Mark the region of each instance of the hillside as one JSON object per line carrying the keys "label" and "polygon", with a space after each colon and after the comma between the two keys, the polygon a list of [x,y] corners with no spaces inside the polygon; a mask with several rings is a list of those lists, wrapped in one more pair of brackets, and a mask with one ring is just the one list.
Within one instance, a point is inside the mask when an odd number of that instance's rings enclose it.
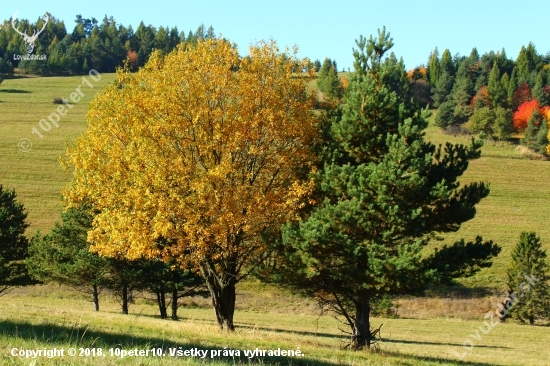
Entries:
{"label": "hillside", "polygon": [[[27,209],[30,226],[28,230],[29,237],[37,230],[45,231],[52,227],[55,221],[60,219],[59,213],[62,208],[60,191],[69,178],[68,174],[63,170],[58,161],[59,156],[64,153],[67,143],[74,140],[86,127],[85,116],[88,105],[94,95],[108,83],[114,80],[114,74],[104,74],[97,83],[88,76],[86,80],[94,87],[90,88],[81,77],[20,78],[5,80],[0,87],[0,183],[9,188],[14,188],[20,199]],[[43,131],[39,124],[40,119],[46,119],[57,110],[58,105],[52,103],[53,98],[67,98],[79,87],[84,97],[58,121],[58,128],[52,125],[50,131]],[[33,145],[29,152],[24,152],[18,148],[19,141],[24,138],[29,139]],[[42,134],[42,138],[33,133],[33,127]]]}
{"label": "hillside", "polygon": [[[62,209],[60,191],[71,176],[62,169],[58,161],[68,143],[86,128],[86,112],[88,103],[98,91],[115,78],[114,74],[102,74],[100,80],[94,81],[89,75],[84,82],[82,77],[21,78],[5,80],[0,89],[0,183],[9,188],[14,188],[28,211],[29,237],[37,230],[46,231],[52,227]],[[549,162],[525,159],[513,144],[487,142],[482,149],[482,157],[472,163],[463,179],[467,181],[482,181],[490,183],[491,194],[479,204],[477,216],[457,232],[445,236],[446,242],[464,237],[469,240],[480,234],[486,239],[492,239],[504,248],[496,260],[492,268],[482,271],[476,277],[462,281],[468,286],[498,288],[503,285],[511,249],[522,231],[536,231],[541,237],[543,244],[550,249],[550,206],[546,204],[547,184],[550,179]],[[43,131],[38,123],[42,119],[47,119],[59,106],[51,102],[55,98],[68,98],[78,87],[84,96],[58,122],[58,128],[52,125],[50,131]],[[468,137],[445,135],[438,128],[431,126],[426,133],[428,139],[435,143],[454,142],[469,144]],[[23,152],[17,145],[22,138],[30,139],[32,146],[29,152]],[[33,127],[42,134],[42,139],[33,131]]]}

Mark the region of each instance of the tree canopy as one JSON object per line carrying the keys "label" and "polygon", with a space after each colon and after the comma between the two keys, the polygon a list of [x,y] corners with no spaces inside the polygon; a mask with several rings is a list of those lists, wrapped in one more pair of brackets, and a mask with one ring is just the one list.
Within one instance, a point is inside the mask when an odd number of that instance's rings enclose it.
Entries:
{"label": "tree canopy", "polygon": [[[437,233],[457,231],[462,223],[474,217],[476,204],[489,193],[488,185],[476,182],[461,186],[457,180],[468,167],[468,161],[479,156],[479,144],[473,142],[471,147],[449,144],[436,146],[424,140],[425,114],[413,101],[403,62],[390,52],[394,42],[384,28],[376,37],[365,38],[361,36],[356,42],[358,49],[354,50],[355,70],[350,76],[340,113],[332,122],[325,137],[323,159],[313,177],[315,184],[314,205],[297,220],[285,226],[279,252],[279,262],[275,273],[281,280],[312,295],[341,315],[349,326],[354,349],[369,347],[377,331],[371,328],[369,319],[372,303],[385,294],[419,292],[430,278],[449,279],[469,272],[464,268],[479,268],[485,265],[485,260],[499,252],[492,242],[483,243],[480,238],[474,243],[459,242],[435,256],[436,261],[423,261],[421,251]],[[456,258],[447,253],[461,253],[459,265],[437,267],[434,262],[448,263]]]}
{"label": "tree canopy", "polygon": [[92,249],[106,256],[123,256],[129,259],[145,258],[161,258],[166,261],[176,260],[183,266],[192,263],[205,279],[210,291],[218,322],[222,328],[232,329],[236,283],[267,256],[263,236],[279,230],[282,224],[292,218],[301,198],[309,189],[308,183],[299,181],[300,172],[311,162],[311,144],[315,136],[316,119],[312,112],[316,96],[308,94],[306,84],[312,74],[294,74],[292,69],[304,70],[307,63],[286,52],[281,53],[274,42],[264,43],[250,48],[249,56],[240,58],[235,46],[224,40],[208,39],[188,49],[181,47],[165,56],[155,51],[145,67],[134,74],[119,70],[117,83],[109,86],[92,101],[88,118],[89,127],[68,151],[66,164],[74,169],[73,180],[64,193],[67,205],[74,205],[84,199],[89,200],[98,212],[88,236]]}

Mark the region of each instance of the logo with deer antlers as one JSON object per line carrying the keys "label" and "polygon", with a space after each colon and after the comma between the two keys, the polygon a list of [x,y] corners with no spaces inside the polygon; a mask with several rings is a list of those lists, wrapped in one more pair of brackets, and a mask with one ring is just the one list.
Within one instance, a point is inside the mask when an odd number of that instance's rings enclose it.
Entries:
{"label": "logo with deer antlers", "polygon": [[15,31],[22,36],[26,44],[26,50],[28,54],[31,54],[34,48],[34,44],[38,37],[44,30],[49,20],[49,17],[46,13],[42,18],[44,22],[41,29],[39,31],[35,30],[31,36],[27,35],[26,32],[24,33],[18,30],[18,27],[16,27],[15,22],[17,18],[17,11],[12,18],[12,26]]}

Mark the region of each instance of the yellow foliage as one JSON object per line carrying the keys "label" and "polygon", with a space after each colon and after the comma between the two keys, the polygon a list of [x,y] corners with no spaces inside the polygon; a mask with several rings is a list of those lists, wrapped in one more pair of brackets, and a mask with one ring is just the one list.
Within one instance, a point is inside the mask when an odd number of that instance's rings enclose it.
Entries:
{"label": "yellow foliage", "polygon": [[84,199],[91,201],[96,214],[88,239],[93,250],[107,256],[123,256],[129,259],[143,257],[179,258],[183,263],[191,259],[196,263],[211,262],[218,269],[236,273],[266,251],[260,237],[266,231],[275,230],[294,216],[299,204],[312,188],[310,182],[299,182],[297,168],[305,167],[311,159],[310,146],[315,137],[316,118],[312,112],[316,97],[307,93],[307,83],[312,75],[298,78],[291,73],[295,63],[306,64],[286,52],[284,58],[273,41],[251,47],[248,57],[239,57],[236,46],[221,40],[206,40],[189,49],[178,48],[164,57],[154,52],[147,65],[134,74],[119,70],[117,82],[107,88],[94,99],[87,116],[88,128],[67,151],[65,166],[73,170],[73,179],[64,192],[66,206],[77,205]]}

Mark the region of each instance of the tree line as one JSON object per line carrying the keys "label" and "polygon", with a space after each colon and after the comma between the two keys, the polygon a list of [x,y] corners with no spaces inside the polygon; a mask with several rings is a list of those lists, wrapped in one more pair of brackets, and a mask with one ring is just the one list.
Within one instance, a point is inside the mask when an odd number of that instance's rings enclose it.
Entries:
{"label": "tree line", "polygon": [[440,56],[437,48],[431,53],[427,65],[418,67],[409,71],[409,77],[416,83],[424,83],[424,97],[438,109],[434,122],[438,127],[455,129],[459,126],[466,126],[469,131],[500,140],[506,140],[515,135],[524,136],[519,140],[522,144],[541,154],[548,154],[548,130],[550,95],[549,77],[550,53],[540,55],[533,44],[529,43],[527,47],[522,47],[515,61],[507,57],[504,48],[499,52],[491,51],[480,56],[475,47],[469,56],[452,55],[446,48]]}
{"label": "tree line", "polygon": [[112,258],[102,257],[90,252],[87,240],[87,231],[91,228],[92,217],[88,211],[81,209],[71,209],[61,214],[62,222],[56,224],[48,235],[37,233],[29,240],[23,235],[28,225],[26,221],[27,214],[22,204],[17,202],[15,191],[5,190],[0,184],[0,294],[15,286],[24,286],[47,282],[53,282],[70,286],[88,296],[94,304],[95,311],[100,311],[99,296],[103,289],[110,289],[120,301],[122,314],[128,314],[129,305],[133,302],[133,296],[138,291],[147,291],[153,294],[158,305],[160,317],[164,320],[168,318],[167,304],[171,304],[171,319],[178,320],[178,303],[183,296],[207,295],[202,280],[198,275],[167,262],[152,260],[129,261],[124,258]]}
{"label": "tree line", "polygon": [[[12,74],[15,67],[26,73],[40,75],[62,75],[87,73],[91,68],[103,72],[113,72],[128,59],[132,68],[136,69],[146,63],[153,49],[166,53],[172,51],[178,44],[193,45],[200,39],[214,38],[214,30],[201,25],[194,31],[184,32],[175,27],[169,27],[146,25],[142,20],[135,31],[132,27],[118,24],[114,18],[105,16],[101,22],[94,18],[84,18],[80,15],[76,16],[73,32],[68,32],[64,22],[47,13],[49,19],[45,28],[35,41],[34,54],[47,56],[47,60],[22,60],[14,59],[14,54],[27,54],[23,38],[12,28],[11,19],[4,21],[0,36],[0,74]],[[34,22],[24,19],[15,21],[19,31],[29,34],[43,26],[44,20],[40,18]]]}
{"label": "tree line", "polygon": [[[509,140],[517,136],[521,144],[540,154],[550,155],[549,133],[550,109],[550,53],[543,55],[538,52],[533,44],[529,43],[527,47],[522,47],[516,60],[508,58],[504,49],[498,52],[491,51],[482,55],[474,48],[469,56],[454,55],[446,48],[441,55],[437,48],[430,54],[427,64],[418,66],[407,72],[414,98],[423,106],[429,105],[437,111],[434,121],[436,125],[451,132],[469,132],[498,140]],[[338,79],[336,62],[326,58],[322,65],[316,60],[313,67],[319,71],[318,87],[323,94],[332,97],[342,95],[342,89],[347,78]]]}

